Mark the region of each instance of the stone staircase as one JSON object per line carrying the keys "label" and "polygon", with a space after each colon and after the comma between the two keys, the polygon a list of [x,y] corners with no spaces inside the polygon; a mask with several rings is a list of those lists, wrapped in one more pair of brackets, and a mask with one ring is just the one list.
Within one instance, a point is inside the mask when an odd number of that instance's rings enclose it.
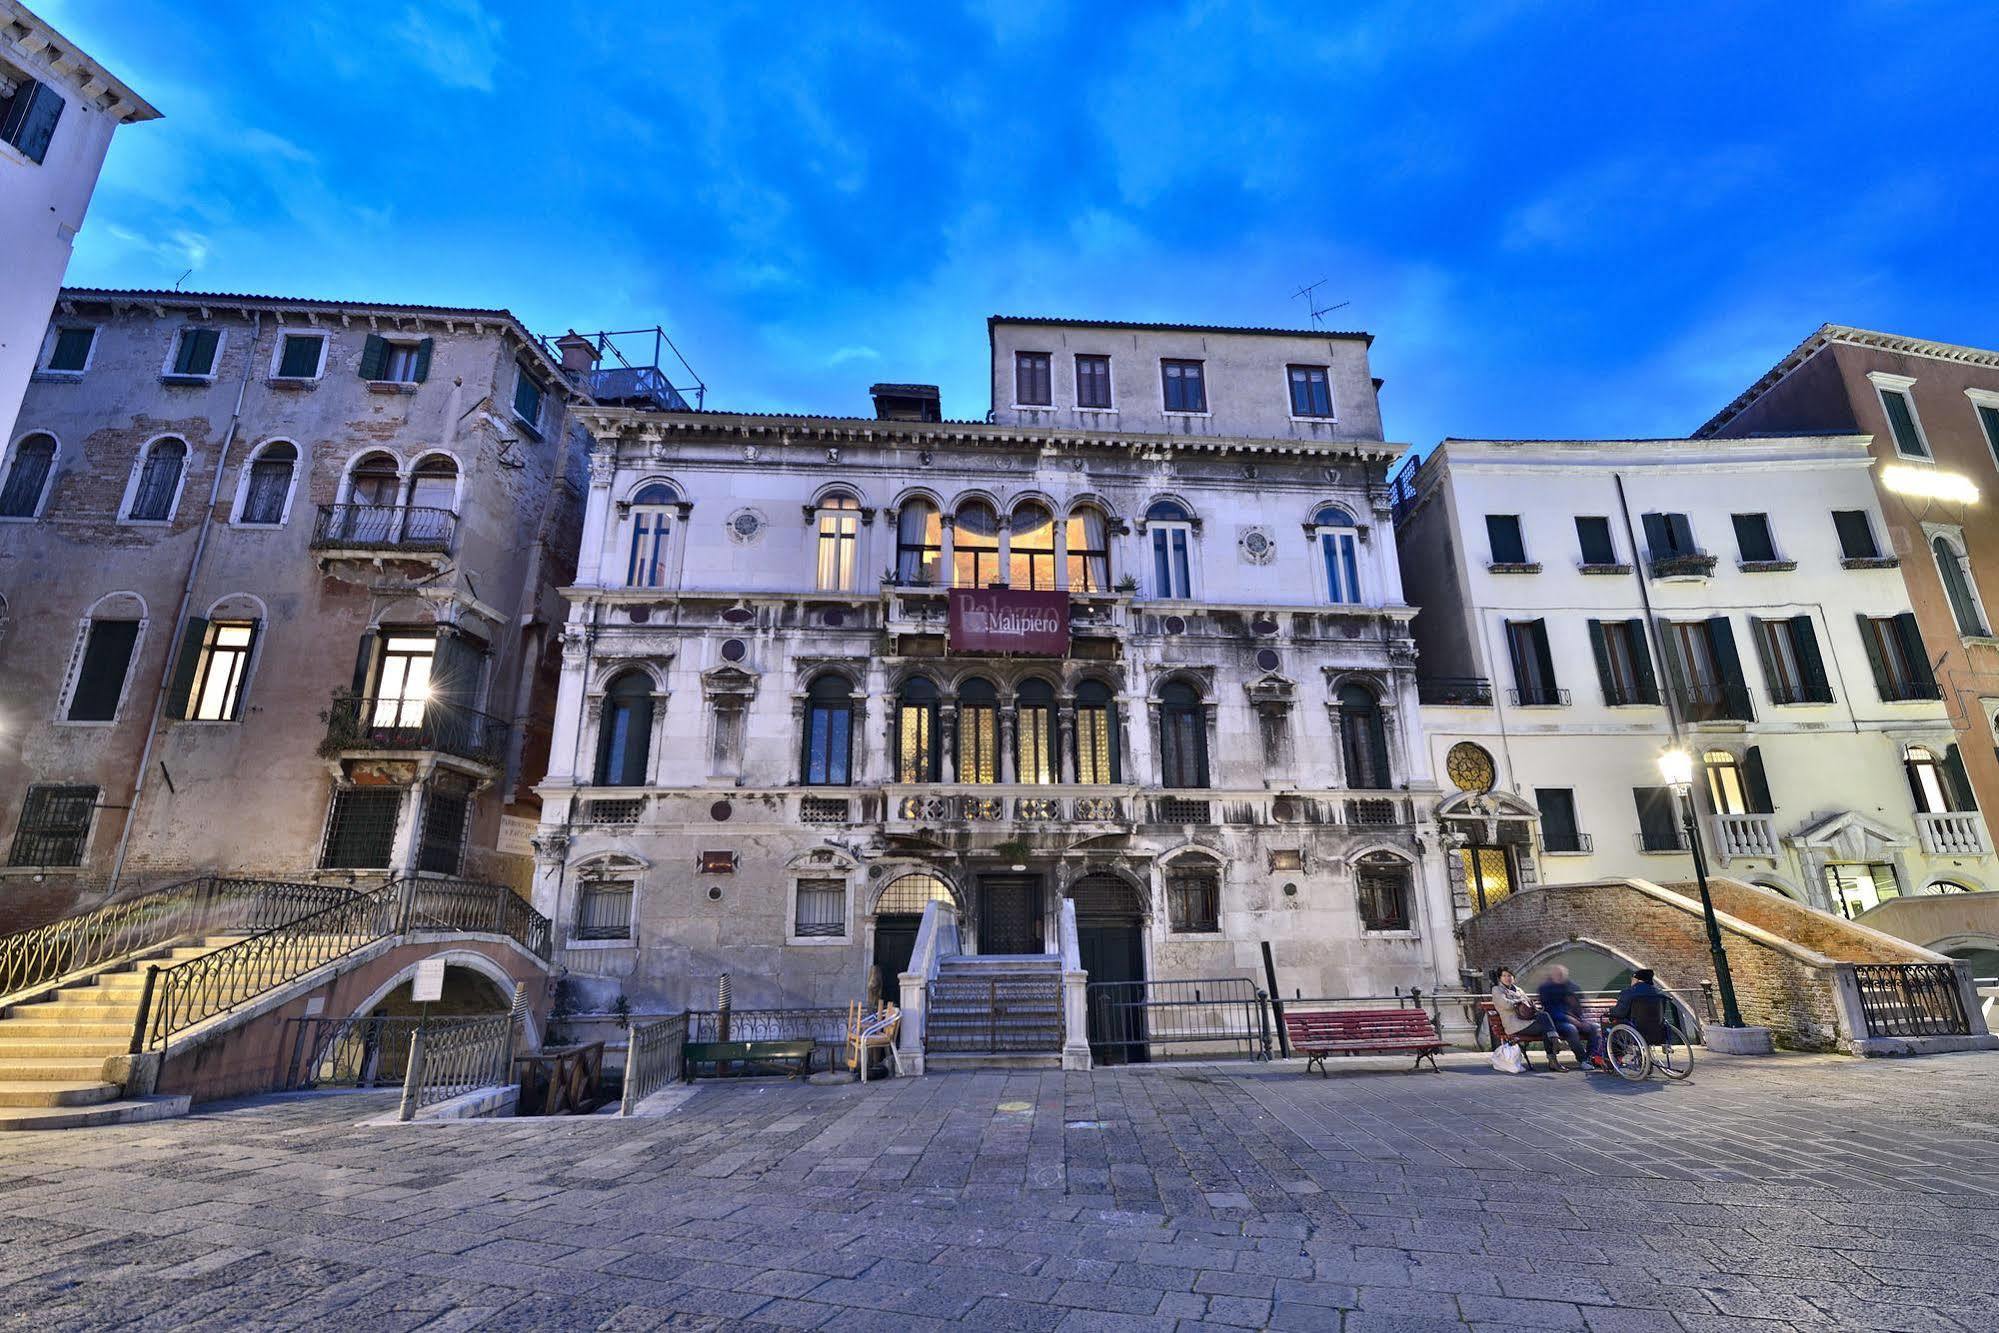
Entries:
{"label": "stone staircase", "polygon": [[939,1070],[974,1068],[1060,1068],[1065,1035],[1061,959],[1054,955],[956,955],[938,959],[938,974],[931,984],[924,1020],[925,1068]]}
{"label": "stone staircase", "polygon": [[8,1006],[0,1017],[0,1131],[67,1128],[137,1122],[185,1114],[188,1097],[121,1098],[121,1086],[106,1079],[105,1060],[128,1054],[149,965],[169,966],[198,958],[242,939],[241,935],[213,935],[198,941],[149,950],[100,970],[68,980],[34,999]]}

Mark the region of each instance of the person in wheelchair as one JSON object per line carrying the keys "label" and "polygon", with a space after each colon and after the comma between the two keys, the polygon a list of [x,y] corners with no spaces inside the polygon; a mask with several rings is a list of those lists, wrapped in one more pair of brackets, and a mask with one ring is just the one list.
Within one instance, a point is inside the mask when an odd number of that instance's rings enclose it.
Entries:
{"label": "person in wheelchair", "polygon": [[1641,968],[1634,971],[1632,983],[1620,992],[1605,1019],[1605,1029],[1620,1023],[1631,1025],[1650,1046],[1666,1045],[1670,1039],[1684,1041],[1684,1036],[1669,1036],[1669,1025],[1676,1029],[1678,1021],[1673,1002],[1668,992],[1656,985],[1654,969]]}

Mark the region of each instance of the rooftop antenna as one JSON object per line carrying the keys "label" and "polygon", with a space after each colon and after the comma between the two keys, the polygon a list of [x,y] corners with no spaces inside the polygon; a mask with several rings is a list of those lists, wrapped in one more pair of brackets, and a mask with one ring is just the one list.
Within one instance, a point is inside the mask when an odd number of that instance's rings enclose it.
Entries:
{"label": "rooftop antenna", "polygon": [[180,290],[181,286],[192,273],[191,267],[183,273],[177,280],[174,288],[176,291]]}
{"label": "rooftop antenna", "polygon": [[1306,303],[1314,329],[1324,328],[1323,316],[1351,304],[1351,300],[1325,306],[1317,306],[1316,289],[1326,283],[1327,279],[1323,278],[1303,286],[1292,294],[1294,299],[1303,299]]}

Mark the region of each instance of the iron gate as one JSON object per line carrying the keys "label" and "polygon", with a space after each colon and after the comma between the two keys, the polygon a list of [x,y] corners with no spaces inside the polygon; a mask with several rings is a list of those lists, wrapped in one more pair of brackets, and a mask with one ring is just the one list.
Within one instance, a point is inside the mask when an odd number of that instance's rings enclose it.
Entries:
{"label": "iron gate", "polygon": [[1064,1043],[1062,982],[1058,976],[937,979],[927,985],[923,1043],[927,1051],[946,1053],[992,1053],[1060,1051]]}
{"label": "iron gate", "polygon": [[1271,1031],[1263,992],[1248,978],[1235,977],[1188,980],[1142,980],[1090,983],[1087,988],[1090,1045],[1115,1062],[1142,1061],[1159,1054],[1196,1053],[1212,1057],[1226,1054],[1267,1060],[1271,1053]]}
{"label": "iron gate", "polygon": [[1898,965],[1855,965],[1854,972],[1868,1036],[1932,1036],[1969,1035],[1970,1027],[1955,966],[1947,964],[1906,964]]}

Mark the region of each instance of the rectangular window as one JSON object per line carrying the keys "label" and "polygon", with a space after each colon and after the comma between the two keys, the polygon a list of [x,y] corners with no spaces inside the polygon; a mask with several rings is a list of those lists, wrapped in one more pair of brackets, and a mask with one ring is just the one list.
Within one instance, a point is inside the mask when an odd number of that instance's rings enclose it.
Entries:
{"label": "rectangular window", "polygon": [[1217,877],[1209,873],[1174,873],[1167,876],[1166,882],[1170,930],[1174,933],[1213,933],[1218,931],[1219,885]]}
{"label": "rectangular window", "polygon": [[1810,614],[1778,619],[1756,619],[1754,623],[1758,653],[1773,702],[1780,704],[1825,703],[1832,701],[1830,684],[1817,643],[1815,627]]}
{"label": "rectangular window", "polygon": [[81,866],[99,790],[96,786],[38,784],[28,787],[8,862],[13,866]]}
{"label": "rectangular window", "polygon": [[312,379],[318,375],[321,357],[325,344],[325,336],[314,334],[287,334],[283,336],[279,362],[276,372],[278,379]]}
{"label": "rectangular window", "polygon": [[[189,684],[185,718],[200,721],[235,721],[241,718],[242,690],[258,627],[255,622],[210,621],[201,627]],[[191,621],[190,631],[197,626]]]}
{"label": "rectangular window", "polygon": [[1739,513],[1732,516],[1740,561],[1744,563],[1766,563],[1778,560],[1767,514],[1761,513]]}
{"label": "rectangular window", "polygon": [[170,373],[175,376],[202,378],[213,377],[220,335],[218,329],[188,328],[181,330]]}
{"label": "rectangular window", "polygon": [[1017,762],[1016,780],[1022,784],[1045,785],[1054,783],[1057,766],[1053,746],[1054,717],[1051,709],[1043,705],[1021,703],[1016,706]]}
{"label": "rectangular window", "polygon": [[825,938],[839,938],[845,936],[846,900],[846,882],[841,879],[803,879],[798,882],[797,889],[794,935],[798,937]]}
{"label": "rectangular window", "polygon": [[94,328],[70,328],[59,329],[52,345],[45,369],[56,372],[81,373],[87,367],[96,332]]}
{"label": "rectangular window", "polygon": [[1299,417],[1330,418],[1334,415],[1327,368],[1322,366],[1305,366],[1293,365],[1288,367],[1288,373],[1292,415]]}
{"label": "rectangular window", "polygon": [[422,725],[426,704],[432,693],[432,671],[437,645],[435,635],[390,634],[385,636],[377,669],[370,724],[377,728],[412,728]]}
{"label": "rectangular window", "polygon": [[66,715],[68,721],[102,722],[115,720],[140,626],[138,621],[91,620]]}
{"label": "rectangular window", "polygon": [[1672,788],[1664,786],[1646,786],[1632,789],[1638,818],[1640,847],[1646,851],[1682,851],[1685,846]]}
{"label": "rectangular window", "polygon": [[1115,781],[1113,774],[1110,709],[1100,706],[1078,707],[1076,714],[1077,777],[1078,783],[1107,784]]}
{"label": "rectangular window", "polygon": [[1016,403],[1023,405],[1044,406],[1052,404],[1052,390],[1049,353],[1020,352],[1015,355],[1016,389]]}
{"label": "rectangular window", "polygon": [[1913,613],[1902,613],[1893,617],[1858,616],[1859,629],[1882,701],[1932,700],[1940,697],[1929,658]]}
{"label": "rectangular window", "polygon": [[465,837],[470,821],[471,793],[469,786],[440,777],[428,789],[424,804],[422,832],[418,851],[417,868],[423,872],[452,876],[461,874]]}
{"label": "rectangular window", "polygon": [[371,333],[365,340],[358,367],[360,378],[373,382],[409,385],[426,380],[434,342],[429,338],[410,340],[393,340]]}
{"label": "rectangular window", "polygon": [[1412,927],[1409,905],[1410,872],[1405,865],[1364,864],[1356,870],[1357,903],[1363,928],[1368,931],[1406,931]]}
{"label": "rectangular window", "polygon": [[1322,560],[1327,582],[1329,604],[1358,604],[1362,599],[1358,586],[1357,533],[1354,529],[1322,529],[1319,533]]}
{"label": "rectangular window", "polygon": [[957,776],[959,782],[970,784],[990,784],[998,782],[998,710],[990,705],[963,705],[959,712]]}
{"label": "rectangular window", "polygon": [[539,429],[542,411],[543,389],[525,367],[517,367],[517,379],[513,407],[517,416],[531,427]]}
{"label": "rectangular window", "polygon": [[320,863],[323,869],[385,869],[391,866],[396,830],[404,789],[399,787],[351,787],[336,790],[329,817],[328,829]]}
{"label": "rectangular window", "polygon": [[1516,701],[1522,705],[1553,705],[1562,702],[1558,687],[1543,620],[1506,622],[1506,631],[1515,683]]}
{"label": "rectangular window", "polygon": [[1700,553],[1691,534],[1691,527],[1686,514],[1652,512],[1642,516],[1649,557],[1655,560]]}
{"label": "rectangular window", "polygon": [[1905,391],[1876,385],[1898,452],[1905,456],[1928,459],[1930,453],[1919,427],[1912,402]]}
{"label": "rectangular window", "polygon": [[1082,408],[1109,409],[1113,407],[1110,376],[1110,357],[1101,355],[1077,355],[1075,361],[1077,406]]}
{"label": "rectangular window", "polygon": [[631,938],[631,918],[635,887],[630,880],[585,880],[580,883],[574,937],[586,940],[625,940]]}
{"label": "rectangular window", "polygon": [[1683,715],[1693,721],[1753,720],[1753,712],[1729,617],[1718,616],[1699,621],[1665,622],[1661,634],[1669,671]]}
{"label": "rectangular window", "polygon": [[1187,360],[1161,360],[1164,409],[1169,412],[1203,413],[1207,411],[1202,362]]}
{"label": "rectangular window", "polygon": [[1979,402],[1976,406],[1976,413],[1995,461],[1999,463],[1999,405]]}
{"label": "rectangular window", "polygon": [[1618,563],[1608,518],[1603,516],[1576,516],[1575,523],[1583,565],[1613,565]]}
{"label": "rectangular window", "polygon": [[1185,600],[1190,598],[1189,528],[1181,525],[1153,525],[1151,529],[1155,568],[1154,597],[1167,600]]}
{"label": "rectangular window", "polygon": [[21,77],[9,80],[13,90],[0,98],[0,137],[36,164],[42,164],[65,105],[64,100],[57,91],[31,78]]}
{"label": "rectangular window", "polygon": [[1879,558],[1880,553],[1867,512],[1863,510],[1847,510],[1832,512],[1843,560],[1869,560]]}
{"label": "rectangular window", "polygon": [[1573,789],[1536,788],[1535,803],[1540,812],[1543,849],[1548,852],[1579,852],[1584,850],[1577,820]]}
{"label": "rectangular window", "polygon": [[1517,515],[1488,514],[1485,519],[1493,565],[1527,564],[1520,521]]}
{"label": "rectangular window", "polygon": [[1634,619],[1617,621],[1590,621],[1590,629],[1593,649],[1606,706],[1657,705],[1659,698],[1643,621]]}
{"label": "rectangular window", "polygon": [[698,864],[699,872],[705,874],[734,874],[737,866],[736,852],[728,850],[705,850],[699,853]]}

